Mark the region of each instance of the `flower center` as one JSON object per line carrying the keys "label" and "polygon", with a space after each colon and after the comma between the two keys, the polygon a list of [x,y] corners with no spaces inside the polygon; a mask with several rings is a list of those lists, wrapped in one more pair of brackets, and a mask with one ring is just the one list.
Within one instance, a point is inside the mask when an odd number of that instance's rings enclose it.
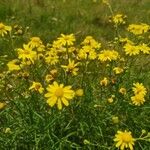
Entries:
{"label": "flower center", "polygon": [[41,86],[38,84],[36,84],[35,87],[36,90],[39,90]]}
{"label": "flower center", "polygon": [[62,97],[64,93],[63,90],[63,88],[58,88],[57,90],[56,88],[55,95],[58,97]]}
{"label": "flower center", "polygon": [[132,140],[132,138],[130,134],[126,133],[125,132],[122,138],[123,141],[127,143],[131,142]]}
{"label": "flower center", "polygon": [[29,55],[30,53],[28,50],[24,50],[24,53],[25,55]]}

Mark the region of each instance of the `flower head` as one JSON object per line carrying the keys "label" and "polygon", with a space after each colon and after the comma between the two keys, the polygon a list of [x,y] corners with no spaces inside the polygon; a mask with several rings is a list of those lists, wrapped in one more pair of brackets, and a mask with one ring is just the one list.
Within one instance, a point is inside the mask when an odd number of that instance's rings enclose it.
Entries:
{"label": "flower head", "polygon": [[59,110],[63,109],[62,108],[62,103],[66,106],[70,105],[69,104],[68,100],[70,100],[74,98],[75,93],[72,89],[71,91],[71,86],[65,86],[65,88],[63,84],[60,84],[60,85],[56,82],[52,83],[54,84],[48,86],[47,89],[48,93],[45,94],[45,96],[47,99],[48,97],[47,102],[52,108],[56,103]]}
{"label": "flower head", "polygon": [[130,24],[128,28],[127,29],[128,31],[136,35],[140,35],[149,31],[150,30],[150,26],[148,24],[142,23],[140,24]]}
{"label": "flower head", "polygon": [[113,50],[104,50],[99,54],[98,59],[103,62],[107,61],[111,61],[116,60],[119,58],[119,55],[117,51]]}
{"label": "flower head", "polygon": [[31,88],[30,86],[29,90],[33,90],[39,92],[40,94],[43,93],[44,89],[41,84],[42,83],[37,82],[33,82]]}
{"label": "flower head", "polygon": [[2,23],[0,23],[0,34],[3,38],[5,33],[6,34],[12,30],[12,27],[11,26],[7,26]]}
{"label": "flower head", "polygon": [[66,46],[72,46],[74,43],[75,39],[74,34],[67,35],[61,34],[61,37],[58,38],[58,42],[63,46],[64,46],[68,45]]}
{"label": "flower head", "polygon": [[42,46],[42,42],[40,38],[38,37],[32,37],[30,42],[27,44],[32,48],[40,47],[41,44]]}
{"label": "flower head", "polygon": [[133,84],[134,86],[132,89],[135,95],[140,94],[145,96],[147,92],[147,91],[143,84],[141,83],[137,83],[139,82]]}
{"label": "flower head", "polygon": [[9,71],[20,70],[21,69],[18,63],[19,61],[17,59],[13,59],[15,60],[10,61],[7,63],[8,69]]}
{"label": "flower head", "polygon": [[37,54],[36,56],[37,53],[30,48],[29,45],[25,45],[24,43],[23,48],[25,49],[20,49],[20,48],[17,50],[18,54],[18,58],[22,60],[24,62],[29,61],[33,63],[34,63],[34,59],[35,61]]}
{"label": "flower head", "polygon": [[79,63],[75,63],[74,60],[72,62],[69,58],[69,64],[67,66],[63,65],[60,66],[65,69],[65,71],[69,74],[70,73],[74,75],[77,75],[77,71],[80,69],[78,68],[77,67]]}
{"label": "flower head", "polygon": [[133,146],[135,141],[136,140],[132,137],[131,132],[129,132],[125,130],[124,132],[120,131],[117,131],[117,134],[115,136],[114,141],[117,142],[116,145],[116,147],[121,149],[122,150],[126,149],[124,148],[130,148],[128,149],[133,150]]}

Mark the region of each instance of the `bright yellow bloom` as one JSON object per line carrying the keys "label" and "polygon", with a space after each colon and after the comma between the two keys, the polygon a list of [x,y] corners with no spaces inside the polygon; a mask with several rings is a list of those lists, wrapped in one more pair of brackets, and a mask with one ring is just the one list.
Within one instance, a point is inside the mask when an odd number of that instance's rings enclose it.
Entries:
{"label": "bright yellow bloom", "polygon": [[49,75],[46,75],[45,80],[48,84],[49,82],[54,80],[54,78],[51,74],[47,74]]}
{"label": "bright yellow bloom", "polygon": [[0,102],[0,110],[4,108],[6,105],[6,103],[2,102]]}
{"label": "bright yellow bloom", "polygon": [[91,60],[92,60],[96,59],[97,55],[94,49],[90,46],[83,46],[79,51],[78,53],[79,59],[87,59],[87,58]]}
{"label": "bright yellow bloom", "polygon": [[12,30],[12,27],[11,26],[7,26],[2,23],[0,23],[0,34],[3,38],[5,33],[6,34]]}
{"label": "bright yellow bloom", "polygon": [[110,103],[113,103],[114,100],[113,97],[110,97],[110,99],[109,97],[107,101]]}
{"label": "bright yellow bloom", "polygon": [[119,90],[119,94],[120,93],[123,95],[125,95],[127,92],[125,88],[120,88]]}
{"label": "bright yellow bloom", "polygon": [[33,48],[31,49],[35,48],[40,47],[41,44],[42,46],[42,42],[40,38],[38,37],[32,37],[30,42],[28,43],[29,47]]}
{"label": "bright yellow bloom", "polygon": [[48,86],[47,89],[48,93],[45,94],[45,96],[47,99],[48,97],[47,102],[52,108],[56,103],[59,110],[63,109],[62,108],[62,103],[66,106],[70,105],[69,104],[68,100],[70,100],[74,98],[75,92],[72,90],[70,89],[73,87],[69,86],[65,86],[65,88],[63,84],[60,84],[60,85],[56,82],[52,83],[54,84]]}
{"label": "bright yellow bloom", "polygon": [[75,95],[81,97],[79,96],[83,96],[84,92],[83,93],[83,89],[78,89],[75,91]]}
{"label": "bright yellow bloom", "polygon": [[144,44],[138,45],[138,46],[141,52],[143,52],[145,54],[150,54],[150,47],[146,44],[142,43]]}
{"label": "bright yellow bloom", "polygon": [[133,55],[137,55],[141,52],[140,51],[139,47],[129,43],[126,43],[124,46],[125,51],[126,55],[132,56]]}
{"label": "bright yellow bloom", "polygon": [[123,72],[124,70],[123,69],[119,67],[116,67],[112,70],[116,73],[114,74],[119,74]]}
{"label": "bright yellow bloom", "polygon": [[59,58],[56,51],[51,50],[47,52],[45,56],[45,62],[49,64],[54,65],[59,61]]}
{"label": "bright yellow bloom", "polygon": [[131,97],[131,100],[134,105],[139,106],[143,104],[145,102],[144,95],[140,94],[136,94],[136,95]]}
{"label": "bright yellow bloom", "polygon": [[116,25],[125,24],[125,21],[126,15],[121,14],[117,14],[112,17],[112,22]]}
{"label": "bright yellow bloom", "polygon": [[103,80],[100,80],[100,85],[103,86],[107,86],[108,84],[108,80],[105,76]]}
{"label": "bright yellow bloom", "polygon": [[15,59],[11,61],[10,60],[7,64],[8,68],[9,71],[20,70],[21,69],[18,63],[20,62],[16,59]]}
{"label": "bright yellow bloom", "polygon": [[74,44],[75,40],[74,34],[67,35],[61,34],[61,37],[58,38],[58,42],[63,46],[67,46],[65,45],[69,46],[72,46]]}
{"label": "bright yellow bloom", "polygon": [[25,49],[20,49],[20,48],[17,50],[18,54],[18,58],[22,60],[23,62],[30,61],[33,63],[34,63],[35,58],[36,60],[37,54],[37,53],[30,48],[29,45],[25,45],[24,43],[23,48]]}
{"label": "bright yellow bloom", "polygon": [[107,61],[111,61],[116,60],[119,58],[119,55],[117,51],[113,50],[105,50],[101,51],[101,52],[98,57],[99,60],[103,62]]}
{"label": "bright yellow bloom", "polygon": [[135,95],[140,94],[145,96],[147,92],[147,91],[143,84],[141,83],[137,83],[139,82],[133,84],[134,86],[132,89]]}
{"label": "bright yellow bloom", "polygon": [[88,47],[88,45],[92,48],[97,49],[101,48],[101,43],[97,42],[92,36],[87,36],[82,43],[82,44],[86,46],[87,45]]}
{"label": "bright yellow bloom", "polygon": [[150,26],[147,24],[142,23],[140,24],[130,24],[128,28],[127,29],[127,30],[136,35],[140,35],[149,31],[150,30]]}
{"label": "bright yellow bloom", "polygon": [[29,90],[33,90],[39,92],[40,94],[43,93],[44,89],[41,84],[42,83],[37,82],[33,82],[31,88],[30,86]]}
{"label": "bright yellow bloom", "polygon": [[122,150],[127,149],[125,148],[130,148],[128,149],[133,150],[133,147],[135,140],[132,136],[131,132],[127,132],[126,129],[124,132],[120,131],[117,131],[117,134],[115,136],[114,141],[117,142],[116,145],[116,147],[121,149]]}
{"label": "bright yellow bloom", "polygon": [[69,64],[67,66],[63,65],[60,66],[65,69],[65,70],[69,75],[71,73],[73,75],[77,75],[77,71],[80,69],[75,67],[77,67],[79,63],[75,63],[73,59],[72,62],[69,58]]}

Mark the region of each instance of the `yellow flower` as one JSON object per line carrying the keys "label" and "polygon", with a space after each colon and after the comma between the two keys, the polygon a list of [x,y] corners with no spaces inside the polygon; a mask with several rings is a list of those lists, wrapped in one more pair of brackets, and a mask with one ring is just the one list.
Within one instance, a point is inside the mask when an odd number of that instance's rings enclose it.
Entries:
{"label": "yellow flower", "polygon": [[150,30],[150,26],[147,24],[142,23],[140,24],[130,24],[128,28],[127,29],[127,30],[136,35],[140,35],[149,31]]}
{"label": "yellow flower", "polygon": [[6,34],[12,30],[12,27],[11,26],[7,26],[2,23],[0,23],[0,34],[3,38],[5,33]]}
{"label": "yellow flower", "polygon": [[126,90],[125,88],[121,88],[119,89],[119,93],[121,93],[123,95],[125,95],[127,91]]}
{"label": "yellow flower", "polygon": [[113,97],[110,98],[109,97],[107,101],[110,103],[113,103],[114,99],[113,101]]}
{"label": "yellow flower", "polygon": [[137,83],[139,82],[133,84],[134,86],[132,89],[135,95],[140,94],[145,96],[147,92],[147,91],[143,84],[141,83]]}
{"label": "yellow flower", "polygon": [[117,60],[119,57],[119,55],[117,51],[113,50],[104,50],[99,54],[98,59],[103,62],[108,61]]}
{"label": "yellow flower", "polygon": [[123,69],[119,67],[116,67],[112,70],[116,73],[114,74],[119,74],[123,72]]}
{"label": "yellow flower", "polygon": [[30,42],[28,43],[29,47],[33,48],[32,49],[40,46],[41,44],[42,46],[42,42],[40,38],[38,37],[32,37]]}
{"label": "yellow flower", "polygon": [[98,49],[101,48],[101,43],[99,43],[91,36],[87,36],[82,43],[84,45],[88,45],[92,48]]}
{"label": "yellow flower", "polygon": [[18,63],[19,61],[17,59],[13,59],[15,60],[10,61],[7,63],[8,69],[9,71],[20,70],[21,69]]}
{"label": "yellow flower", "polygon": [[105,76],[104,79],[100,81],[100,85],[103,86],[107,86],[108,84],[108,80]]}
{"label": "yellow flower", "polygon": [[84,46],[80,49],[78,53],[79,59],[87,59],[87,58],[91,60],[92,60],[96,59],[97,55],[95,51],[91,46],[87,45],[85,46]]}
{"label": "yellow flower", "polygon": [[4,108],[6,105],[6,103],[2,102],[0,102],[0,110]]}
{"label": "yellow flower", "polygon": [[125,53],[125,54],[130,56],[139,54],[140,52],[140,51],[139,47],[129,43],[127,43],[124,45]]}
{"label": "yellow flower", "polygon": [[56,82],[52,83],[54,84],[48,86],[47,89],[48,93],[45,94],[45,96],[47,99],[48,97],[47,102],[52,108],[56,103],[59,110],[63,109],[62,108],[62,103],[66,106],[70,105],[69,104],[68,100],[70,100],[74,98],[75,92],[72,90],[70,89],[73,87],[69,86],[65,86],[65,88],[63,84],[60,84],[60,85]]}
{"label": "yellow flower", "polygon": [[57,51],[48,51],[45,56],[45,59],[46,63],[53,65],[55,65],[59,60],[59,58],[56,52]]}
{"label": "yellow flower", "polygon": [[61,37],[58,38],[58,42],[63,46],[64,46],[68,45],[66,46],[72,46],[74,43],[75,39],[74,34],[67,35],[61,34]]}
{"label": "yellow flower", "polygon": [[142,43],[144,44],[142,44],[138,46],[140,50],[141,51],[145,54],[150,54],[150,47],[146,44]]}
{"label": "yellow flower", "polygon": [[77,67],[79,63],[75,63],[74,60],[72,62],[69,58],[69,64],[67,66],[63,65],[61,65],[62,69],[63,67],[67,73],[70,74],[70,73],[74,75],[77,75],[77,71],[80,69],[75,67]]}
{"label": "yellow flower", "polygon": [[117,25],[124,24],[125,24],[125,21],[126,15],[121,14],[117,14],[112,17],[112,22]]}
{"label": "yellow flower", "polygon": [[83,89],[78,89],[75,91],[75,95],[81,97],[79,96],[83,96],[84,92],[83,93]]}
{"label": "yellow flower", "polygon": [[18,53],[18,57],[20,60],[21,58],[23,62],[30,61],[33,63],[34,63],[35,58],[36,60],[37,53],[30,48],[29,45],[25,45],[24,43],[23,48],[25,49],[20,49],[20,47],[17,51]]}
{"label": "yellow flower", "polygon": [[41,84],[42,83],[37,82],[33,82],[31,88],[30,86],[29,90],[34,90],[39,92],[40,94],[43,93],[44,89]]}
{"label": "yellow flower", "polygon": [[143,104],[145,102],[144,95],[140,94],[136,94],[136,95],[131,97],[131,100],[134,105],[139,106]]}
{"label": "yellow flower", "polygon": [[45,81],[49,83],[50,81],[54,80],[54,77],[50,74],[48,74],[47,76],[46,74]]}
{"label": "yellow flower", "polygon": [[124,132],[120,131],[117,131],[117,134],[115,136],[114,141],[117,142],[116,145],[116,147],[121,149],[122,150],[127,149],[125,148],[130,148],[128,149],[133,150],[133,147],[135,140],[132,136],[131,132],[127,132],[126,129]]}

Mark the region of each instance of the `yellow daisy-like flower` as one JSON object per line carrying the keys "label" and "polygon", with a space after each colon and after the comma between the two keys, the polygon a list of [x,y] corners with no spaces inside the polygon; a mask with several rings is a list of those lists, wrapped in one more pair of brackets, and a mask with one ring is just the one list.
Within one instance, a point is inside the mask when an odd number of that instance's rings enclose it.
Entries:
{"label": "yellow daisy-like flower", "polygon": [[134,105],[138,106],[142,105],[145,101],[144,95],[140,94],[136,94],[136,95],[131,97],[131,100]]}
{"label": "yellow daisy-like flower", "polygon": [[79,50],[78,55],[79,59],[87,59],[87,58],[91,60],[92,60],[96,59],[97,55],[96,50],[95,52],[95,48],[94,50],[91,46],[87,45],[85,46],[84,46]]}
{"label": "yellow daisy-like flower", "polygon": [[121,149],[122,150],[126,149],[124,148],[130,148],[128,149],[133,150],[133,147],[135,140],[132,136],[131,132],[127,132],[126,129],[124,132],[120,131],[117,131],[117,134],[115,136],[114,141],[117,142],[116,145],[116,147]]}
{"label": "yellow daisy-like flower", "polygon": [[19,61],[17,59],[13,59],[15,60],[10,61],[7,63],[8,69],[9,71],[20,70],[21,69],[18,63]]}
{"label": "yellow daisy-like flower", "polygon": [[108,80],[105,76],[103,80],[100,80],[100,85],[103,86],[107,86],[108,84]]}
{"label": "yellow daisy-like flower", "polygon": [[97,42],[92,36],[87,36],[82,43],[84,45],[88,45],[92,48],[98,49],[101,48],[101,43]]}
{"label": "yellow daisy-like flower", "polygon": [[116,60],[119,58],[119,55],[117,51],[113,50],[104,50],[99,54],[98,59],[103,62],[107,61],[111,61]]}
{"label": "yellow daisy-like flower", "polygon": [[124,70],[123,69],[119,67],[116,67],[112,70],[116,73],[114,74],[121,74]]}
{"label": "yellow daisy-like flower", "polygon": [[72,46],[74,44],[75,40],[74,34],[67,35],[61,34],[61,37],[58,38],[58,42],[63,46],[67,46],[65,45],[69,46]]}
{"label": "yellow daisy-like flower", "polygon": [[41,84],[42,83],[37,82],[33,82],[31,87],[28,89],[31,90],[38,91],[40,94],[43,93],[44,89]]}
{"label": "yellow daisy-like flower", "polygon": [[125,54],[130,56],[134,55],[138,55],[140,52],[140,51],[139,47],[129,43],[127,43],[124,45],[125,53]]}
{"label": "yellow daisy-like flower", "polygon": [[119,94],[120,92],[123,96],[124,95],[128,92],[127,91],[126,89],[122,87],[122,88],[119,89]]}
{"label": "yellow daisy-like flower", "polygon": [[24,43],[23,48],[25,49],[20,49],[20,47],[17,51],[18,53],[18,57],[20,60],[21,58],[23,62],[30,61],[33,63],[34,63],[35,58],[36,60],[37,54],[37,53],[30,48],[29,45],[25,45]]}
{"label": "yellow daisy-like flower", "polygon": [[41,44],[42,46],[42,42],[40,38],[38,37],[32,37],[30,42],[28,44],[31,48],[35,48],[40,46]]}
{"label": "yellow daisy-like flower", "polygon": [[136,35],[140,35],[149,31],[150,30],[150,26],[148,24],[142,23],[140,24],[130,24],[128,28],[127,29],[128,31]]}
{"label": "yellow daisy-like flower", "polygon": [[134,86],[132,89],[135,95],[140,94],[145,96],[147,92],[147,91],[143,84],[141,83],[137,83],[139,82],[133,84]]}
{"label": "yellow daisy-like flower", "polygon": [[52,83],[54,84],[48,86],[47,89],[48,93],[45,94],[45,96],[47,99],[48,97],[47,102],[52,108],[56,103],[59,110],[63,109],[62,108],[62,103],[66,106],[70,105],[69,104],[68,100],[70,100],[74,98],[75,92],[72,90],[70,89],[73,87],[69,86],[65,86],[65,88],[63,84],[60,84],[60,85],[56,82]]}
{"label": "yellow daisy-like flower", "polygon": [[115,24],[117,25],[124,24],[125,24],[125,21],[126,15],[121,14],[117,14],[113,16],[111,21]]}
{"label": "yellow daisy-like flower", "polygon": [[73,75],[77,75],[77,71],[80,69],[78,68],[77,67],[79,63],[75,63],[74,60],[72,62],[69,58],[69,64],[67,66],[63,65],[60,66],[65,69],[65,70],[68,74],[71,73]]}
{"label": "yellow daisy-like flower", "polygon": [[150,54],[150,47],[146,44],[142,43],[144,44],[142,44],[138,46],[141,52],[143,52],[145,54]]}
{"label": "yellow daisy-like flower", "polygon": [[2,23],[0,23],[0,34],[3,38],[5,33],[6,34],[12,30],[12,27],[11,26],[7,26]]}

